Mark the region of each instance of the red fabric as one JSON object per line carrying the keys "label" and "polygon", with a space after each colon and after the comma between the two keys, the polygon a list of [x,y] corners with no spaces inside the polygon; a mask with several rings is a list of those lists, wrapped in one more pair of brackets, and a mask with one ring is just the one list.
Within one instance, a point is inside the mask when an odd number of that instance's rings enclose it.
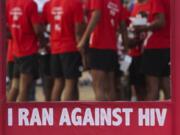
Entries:
{"label": "red fabric", "polygon": [[130,56],[135,57],[140,56],[142,51],[141,47],[138,46],[134,48],[129,50],[129,52],[128,52]]}
{"label": "red fabric", "polygon": [[128,12],[128,9],[124,7],[122,7],[122,9],[120,19],[125,21],[127,26],[129,25],[130,21],[129,17],[130,17],[131,14],[129,10]]}
{"label": "red fabric", "polygon": [[13,41],[13,52],[16,57],[21,57],[31,55],[37,53],[38,48],[37,43],[37,39],[35,34],[33,30],[33,24],[35,24],[39,23],[39,19],[37,7],[36,3],[32,0],[8,0],[7,3],[7,18],[10,29],[12,35]]}
{"label": "red fabric", "polygon": [[123,12],[124,9],[123,9],[122,5],[119,0],[91,0],[90,9],[91,7],[92,13],[94,9],[95,10],[100,10],[101,12],[101,17],[91,36],[90,45],[91,48],[101,49],[105,49],[116,50],[117,48],[116,44],[117,44],[116,34],[117,28],[119,25],[122,18]]}
{"label": "red fabric", "polygon": [[51,20],[50,15],[51,15],[50,12],[48,12],[50,9],[50,2],[52,1],[47,1],[49,2],[46,2],[43,8],[42,14],[41,17],[41,21],[45,23],[46,24]]}
{"label": "red fabric", "polygon": [[131,14],[132,17],[134,17],[141,12],[146,12],[148,15],[150,11],[150,2],[148,2],[144,3],[140,4],[142,3],[136,3],[134,6],[133,10]]}
{"label": "red fabric", "polygon": [[82,3],[78,0],[60,0],[62,1],[56,0],[52,0],[44,6],[43,17],[45,21],[51,25],[51,50],[52,54],[63,53],[72,52],[76,52],[77,50],[76,46],[75,29],[75,24],[77,23],[81,23],[83,20],[83,12]]}
{"label": "red fabric", "polygon": [[[140,3],[136,3],[134,6],[133,10],[131,14],[132,17],[134,17],[140,13],[141,12],[146,12],[148,15],[150,11],[150,4],[151,3],[147,2],[142,4]],[[142,45],[138,46],[134,48],[129,50],[129,55],[132,56],[137,57],[135,56],[140,56],[142,51],[142,46],[140,46]]]}
{"label": "red fabric", "polygon": [[170,15],[170,0],[151,0],[151,12],[150,19],[151,23],[155,18],[155,14],[156,15],[160,13],[165,15],[165,26],[162,28],[158,30],[154,31],[153,32],[152,36],[150,37],[146,46],[146,49],[159,49],[170,48],[170,18],[171,20]]}
{"label": "red fabric", "polygon": [[12,40],[9,40],[8,43],[8,47],[7,58],[7,62],[9,62],[14,61],[13,48],[13,44]]}

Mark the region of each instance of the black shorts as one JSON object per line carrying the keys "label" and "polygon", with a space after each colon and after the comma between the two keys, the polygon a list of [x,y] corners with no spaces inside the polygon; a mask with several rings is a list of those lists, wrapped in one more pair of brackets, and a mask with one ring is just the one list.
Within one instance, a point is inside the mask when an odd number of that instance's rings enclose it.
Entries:
{"label": "black shorts", "polygon": [[14,63],[15,62],[11,61],[6,64],[8,64],[7,67],[7,74],[9,79],[12,80],[13,76],[14,68]]}
{"label": "black shorts", "polygon": [[33,77],[33,78],[37,79],[39,74],[38,73],[38,67],[39,69],[38,60],[38,55],[30,55],[32,56],[27,56],[19,58],[15,58],[14,65],[14,71],[13,76],[17,78],[21,73],[26,74],[32,75]]}
{"label": "black shorts", "polygon": [[142,63],[142,68],[141,66],[142,73],[144,73],[146,75],[150,75],[160,77],[166,77],[170,76],[170,49],[145,49],[144,54],[143,52]]}
{"label": "black shorts", "polygon": [[72,79],[77,78],[81,76],[82,66],[81,55],[77,52],[72,52],[70,53],[66,53],[62,54],[52,55],[51,62],[51,70],[52,76],[57,78],[62,77],[66,78],[67,79]]}
{"label": "black shorts", "polygon": [[51,68],[51,76],[54,78],[59,78],[63,77],[62,64],[62,62],[59,56],[59,54],[54,54],[52,55],[51,56],[51,62],[50,66],[51,64],[50,70]]}
{"label": "black shorts", "polygon": [[130,84],[133,85],[139,85],[137,86],[141,85],[145,85],[145,77],[143,73],[141,71],[141,67],[142,57],[140,56],[136,57],[134,57],[132,58],[132,62],[129,69],[129,74]]}
{"label": "black shorts", "polygon": [[50,70],[50,63],[51,55],[49,54],[45,55],[39,55],[39,71],[41,76],[50,76],[51,75]]}
{"label": "black shorts", "polygon": [[108,50],[92,49],[93,48],[89,49],[89,68],[91,69],[102,70],[108,72],[116,72],[119,66],[118,61],[118,59],[117,52],[112,50]]}

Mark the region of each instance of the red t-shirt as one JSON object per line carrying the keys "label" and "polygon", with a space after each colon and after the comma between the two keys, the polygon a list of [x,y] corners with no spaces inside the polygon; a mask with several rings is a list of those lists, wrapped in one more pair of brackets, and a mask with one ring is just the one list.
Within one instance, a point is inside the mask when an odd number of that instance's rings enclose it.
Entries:
{"label": "red t-shirt", "polygon": [[91,0],[90,4],[90,8],[93,13],[93,10],[100,10],[101,12],[101,17],[99,21],[91,35],[90,44],[90,48],[103,49],[117,50],[117,40],[116,35],[117,29],[119,25],[121,20],[124,19],[124,9],[121,3],[120,4],[120,0]]}
{"label": "red t-shirt", "polygon": [[39,23],[39,19],[37,7],[36,3],[32,0],[8,0],[7,3],[7,19],[10,30],[12,35],[13,41],[13,53],[15,56],[16,57],[22,57],[32,55],[32,54],[36,54],[38,49],[38,43],[37,38],[33,29],[33,24],[35,24]]}
{"label": "red t-shirt", "polygon": [[[137,3],[135,4],[131,14],[132,17],[134,17],[140,13],[142,12],[146,14],[148,18],[150,11],[150,3],[148,2],[145,3],[140,4],[142,3]],[[142,51],[142,46],[140,46],[142,45],[138,46],[134,48],[129,50],[129,55],[132,56],[137,57],[135,56],[140,56]]]}
{"label": "red t-shirt", "polygon": [[81,4],[80,0],[52,0],[47,3],[46,4],[43,11],[43,17],[46,23],[49,23],[51,27],[51,35],[50,39],[51,43],[51,50],[52,54],[63,53],[74,52],[78,51],[76,45],[77,45],[76,41],[75,32],[75,24],[83,22],[83,11],[82,2]]}
{"label": "red t-shirt", "polygon": [[8,45],[7,58],[7,62],[13,62],[14,61],[13,48],[13,44],[12,40],[8,40]]}
{"label": "red t-shirt", "polygon": [[154,19],[156,14],[161,13],[165,15],[165,26],[162,28],[158,30],[154,31],[153,32],[147,43],[148,44],[144,47],[147,49],[163,49],[170,48],[170,0],[151,0],[151,8],[150,17],[150,21],[151,23]]}

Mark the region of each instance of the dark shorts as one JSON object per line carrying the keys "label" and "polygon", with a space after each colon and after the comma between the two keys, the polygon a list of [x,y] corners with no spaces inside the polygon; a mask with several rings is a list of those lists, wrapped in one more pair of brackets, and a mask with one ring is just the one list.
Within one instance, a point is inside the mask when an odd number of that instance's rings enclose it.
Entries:
{"label": "dark shorts", "polygon": [[145,85],[145,77],[143,73],[142,73],[140,69],[141,69],[141,67],[142,57],[140,56],[138,57],[133,57],[132,62],[130,66],[129,70],[130,84],[133,85],[139,85],[137,86],[141,85]]}
{"label": "dark shorts", "polygon": [[52,56],[52,60],[54,61],[51,61],[51,65],[52,65],[51,71],[53,71],[53,74],[51,74],[55,77],[63,77],[67,79],[72,79],[77,78],[81,76],[82,69],[82,65],[81,56],[78,52],[70,52],[72,53],[57,54],[59,55]]}
{"label": "dark shorts", "polygon": [[6,64],[8,64],[7,67],[7,74],[9,79],[12,80],[13,76],[14,68],[14,63],[15,62],[11,61]]}
{"label": "dark shorts", "polygon": [[142,68],[141,66],[142,73],[144,73],[146,75],[150,75],[160,77],[166,77],[170,75],[170,49],[146,49],[143,54],[142,61]]}
{"label": "dark shorts", "polygon": [[112,50],[107,50],[93,49],[89,49],[89,67],[90,69],[101,70],[108,72],[116,72],[119,68],[118,59],[117,52]]}
{"label": "dark shorts", "polygon": [[50,63],[51,55],[49,54],[45,55],[39,55],[39,71],[41,76],[50,76],[51,75],[50,70]]}
{"label": "dark shorts", "polygon": [[63,77],[62,66],[62,62],[59,56],[59,54],[54,54],[52,55],[51,56],[51,62],[50,66],[51,64],[50,70],[51,68],[51,76],[54,78],[59,78]]}
{"label": "dark shorts", "polygon": [[32,75],[33,77],[33,78],[37,79],[39,74],[38,73],[39,68],[38,59],[38,55],[30,55],[32,56],[27,56],[19,58],[15,58],[14,65],[14,71],[13,76],[17,78],[18,78],[21,73],[26,74]]}

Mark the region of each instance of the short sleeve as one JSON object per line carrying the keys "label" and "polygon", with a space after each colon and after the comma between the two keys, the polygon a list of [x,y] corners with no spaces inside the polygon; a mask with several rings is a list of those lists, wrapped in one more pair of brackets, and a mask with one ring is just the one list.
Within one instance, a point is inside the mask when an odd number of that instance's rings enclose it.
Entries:
{"label": "short sleeve", "polygon": [[41,21],[40,16],[38,12],[37,4],[33,1],[31,1],[28,6],[27,11],[28,15],[30,19],[33,24],[36,24],[41,22],[40,19]]}
{"label": "short sleeve", "polygon": [[82,3],[78,0],[75,2],[75,6],[74,17],[74,21],[77,23],[79,23],[83,22],[84,16],[82,15],[84,15],[83,11],[83,7]]}

